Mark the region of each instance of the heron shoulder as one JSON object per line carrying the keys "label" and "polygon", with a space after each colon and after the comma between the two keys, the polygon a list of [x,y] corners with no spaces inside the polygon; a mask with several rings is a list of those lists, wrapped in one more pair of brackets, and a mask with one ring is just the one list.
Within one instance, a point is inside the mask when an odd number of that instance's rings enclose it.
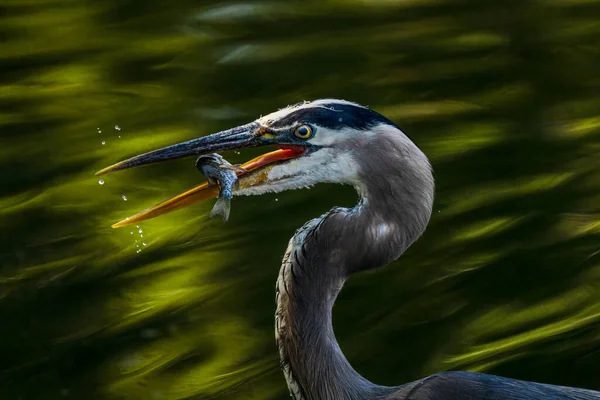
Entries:
{"label": "heron shoulder", "polygon": [[529,382],[480,373],[457,371],[447,371],[438,373],[401,387],[394,395],[387,400],[479,400],[483,399],[490,400],[600,400],[600,392],[589,390]]}

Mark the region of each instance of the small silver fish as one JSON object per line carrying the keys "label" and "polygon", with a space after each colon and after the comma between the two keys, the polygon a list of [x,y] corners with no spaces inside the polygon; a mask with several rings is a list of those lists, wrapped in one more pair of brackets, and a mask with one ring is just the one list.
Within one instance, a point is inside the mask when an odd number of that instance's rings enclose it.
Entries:
{"label": "small silver fish", "polygon": [[218,215],[222,216],[224,221],[228,220],[230,212],[232,195],[233,190],[238,188],[239,184],[236,172],[246,172],[243,168],[231,164],[220,155],[216,153],[200,156],[196,162],[196,167],[206,178],[210,186],[219,185],[220,189],[218,198],[209,216],[213,218]]}

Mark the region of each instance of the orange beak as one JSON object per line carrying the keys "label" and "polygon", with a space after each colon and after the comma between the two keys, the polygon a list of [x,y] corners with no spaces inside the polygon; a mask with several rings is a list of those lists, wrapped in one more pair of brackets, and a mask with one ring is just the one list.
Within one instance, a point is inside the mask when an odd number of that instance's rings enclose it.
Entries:
{"label": "orange beak", "polygon": [[[124,219],[112,225],[113,228],[117,228],[140,222],[149,219],[195,204],[195,203],[215,198],[219,192],[219,186],[209,186],[207,181],[178,195],[153,206],[134,215]],[[288,148],[270,152],[255,158],[243,164],[242,167],[247,172],[236,172],[239,180],[239,188],[245,188],[257,185],[266,182],[269,170],[280,161],[286,160],[297,157],[304,152],[304,149],[298,148]]]}
{"label": "orange beak", "polygon": [[[99,175],[119,170],[178,158],[246,147],[254,147],[272,144],[279,145],[281,149],[260,156],[242,165],[242,169],[236,170],[240,189],[250,187],[264,183],[268,180],[268,171],[276,164],[300,156],[307,148],[289,143],[282,143],[281,138],[273,134],[266,128],[254,122],[249,124],[163,148],[128,159],[98,171],[95,175]],[[219,191],[218,186],[210,186],[206,182],[187,191],[114,224],[113,228],[121,227],[159,216],[196,203],[216,197]]]}

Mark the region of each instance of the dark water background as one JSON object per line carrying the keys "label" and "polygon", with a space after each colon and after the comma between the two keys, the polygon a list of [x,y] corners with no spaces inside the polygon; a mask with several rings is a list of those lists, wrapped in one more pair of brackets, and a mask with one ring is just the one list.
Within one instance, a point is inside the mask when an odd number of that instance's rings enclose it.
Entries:
{"label": "dark water background", "polygon": [[[244,123],[291,103],[324,97],[342,98],[368,105],[397,122],[429,156],[436,171],[437,199],[429,230],[401,260],[384,269],[350,279],[334,309],[335,332],[345,353],[357,370],[377,384],[399,384],[445,369],[483,371],[522,379],[600,389],[600,1],[590,0],[362,0],[229,2],[178,0],[3,0],[0,5],[0,399],[282,399],[288,396],[273,340],[274,284],[288,238],[306,221],[336,205],[352,206],[357,196],[347,187],[319,186],[312,190],[234,199],[230,222],[207,219],[211,204],[195,206],[128,229],[112,230],[110,224],[201,181],[190,159],[108,175],[101,186],[92,172],[128,156]],[[231,162],[242,162],[259,153],[253,150],[226,155]]]}

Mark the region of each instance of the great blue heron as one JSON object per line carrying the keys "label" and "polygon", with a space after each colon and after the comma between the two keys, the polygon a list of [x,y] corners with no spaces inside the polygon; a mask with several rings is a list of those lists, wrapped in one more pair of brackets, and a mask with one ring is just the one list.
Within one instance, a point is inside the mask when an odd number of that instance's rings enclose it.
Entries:
{"label": "great blue heron", "polygon": [[[246,172],[239,172],[239,187],[235,195],[254,195],[307,187],[321,182],[353,185],[361,198],[354,208],[336,208],[308,222],[294,234],[285,253],[276,286],[275,336],[287,385],[293,399],[438,399],[451,400],[600,399],[600,392],[589,390],[529,382],[478,373],[462,372],[441,372],[417,381],[394,387],[384,387],[370,382],[355,371],[345,357],[336,341],[332,326],[332,306],[345,281],[354,273],[381,267],[397,259],[424,231],[431,215],[434,196],[434,181],[430,164],[426,156],[392,121],[365,107],[342,100],[323,99],[297,104],[272,113],[245,125],[133,157],[98,172],[102,173],[182,157],[256,146],[273,145],[281,148],[242,165]],[[113,225],[117,227],[141,221],[213,196],[217,189],[204,184]]]}

